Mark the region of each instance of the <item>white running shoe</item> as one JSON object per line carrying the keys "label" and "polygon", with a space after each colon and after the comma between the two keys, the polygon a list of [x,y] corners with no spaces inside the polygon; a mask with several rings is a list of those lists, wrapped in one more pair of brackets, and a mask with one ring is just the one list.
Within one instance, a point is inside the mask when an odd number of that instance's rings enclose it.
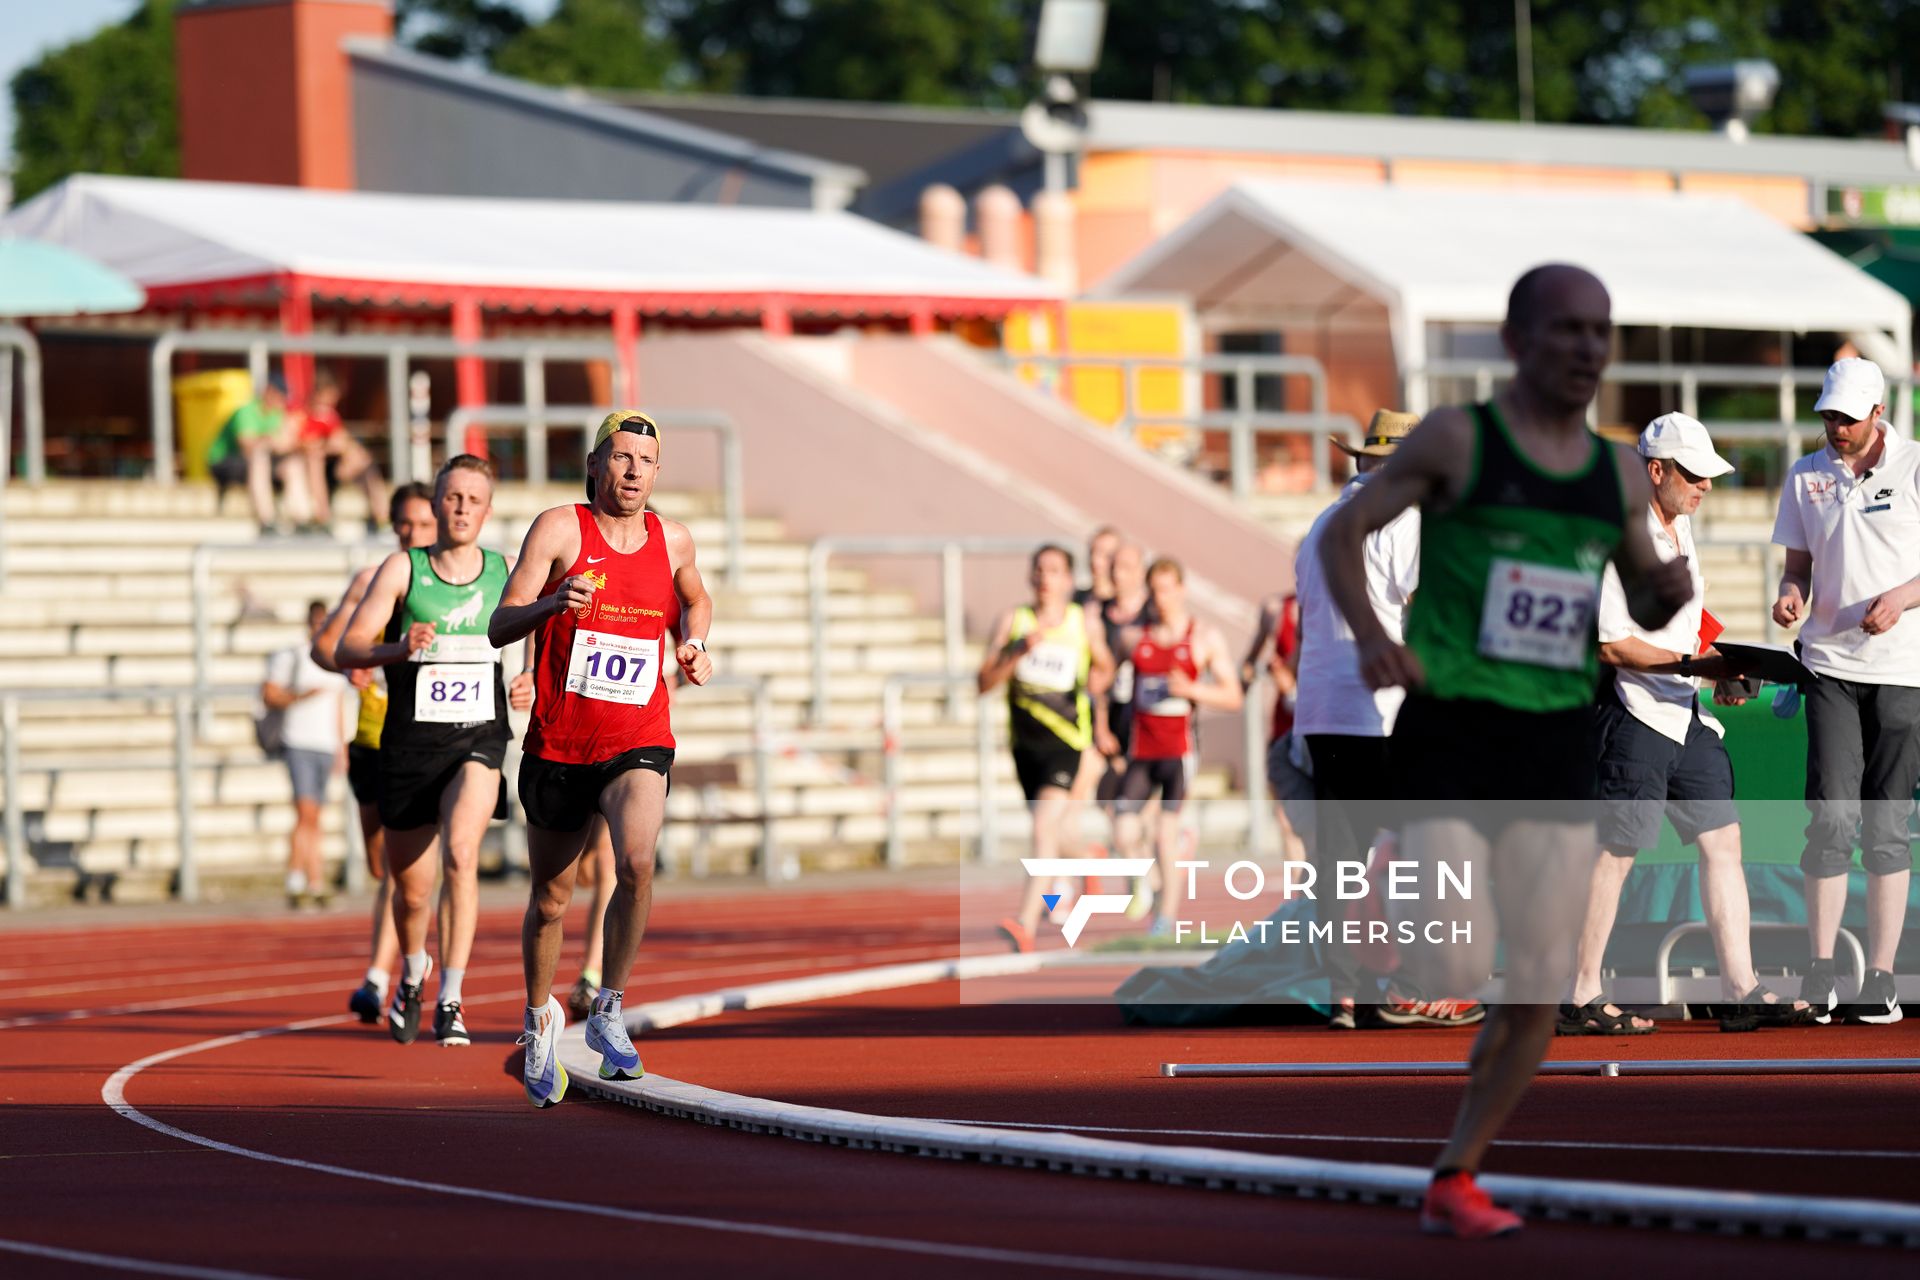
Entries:
{"label": "white running shoe", "polygon": [[523,1077],[527,1098],[538,1109],[558,1104],[565,1095],[569,1078],[557,1055],[557,1039],[565,1024],[565,1013],[560,1003],[549,995],[543,1018],[537,1024],[530,1019],[517,1043],[526,1047]]}
{"label": "white running shoe", "polygon": [[585,1040],[588,1047],[604,1057],[597,1073],[605,1080],[627,1080],[640,1078],[644,1073],[640,1058],[632,1043],[622,1018],[618,1015],[596,1012],[586,1021]]}

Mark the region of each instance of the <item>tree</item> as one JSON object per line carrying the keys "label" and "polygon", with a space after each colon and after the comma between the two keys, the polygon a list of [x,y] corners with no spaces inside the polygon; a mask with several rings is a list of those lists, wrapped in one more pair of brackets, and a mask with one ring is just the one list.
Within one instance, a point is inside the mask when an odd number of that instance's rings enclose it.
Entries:
{"label": "tree", "polygon": [[396,39],[420,52],[454,61],[490,62],[497,52],[529,27],[525,15],[509,0],[397,0],[394,19]]}
{"label": "tree", "polygon": [[659,5],[690,66],[693,80],[708,91],[754,95],[958,105],[1012,105],[1027,98],[1021,70],[1028,57],[1035,0],[660,0]]}
{"label": "tree", "polygon": [[669,31],[651,15],[648,0],[562,0],[546,22],[530,27],[501,46],[492,61],[494,71],[538,83],[602,88],[655,89],[667,85],[680,61]]}
{"label": "tree", "polygon": [[14,151],[17,165],[13,177],[15,199],[24,200],[74,174],[83,172],[147,176],[177,176],[180,168],[173,49],[173,0],[145,0],[130,18],[47,54],[15,73],[10,85],[15,113]]}

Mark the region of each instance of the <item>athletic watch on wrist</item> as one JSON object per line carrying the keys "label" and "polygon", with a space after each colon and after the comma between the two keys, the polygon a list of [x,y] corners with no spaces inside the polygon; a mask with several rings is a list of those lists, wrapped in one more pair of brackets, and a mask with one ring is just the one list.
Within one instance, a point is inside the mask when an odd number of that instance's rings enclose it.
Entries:
{"label": "athletic watch on wrist", "polygon": [[694,638],[689,638],[684,643],[688,646],[693,647],[700,652],[704,653],[708,651],[704,639]]}
{"label": "athletic watch on wrist", "polygon": [[1681,653],[1679,661],[1680,675],[1691,678],[1694,674],[1692,669],[1693,663],[1692,654]]}

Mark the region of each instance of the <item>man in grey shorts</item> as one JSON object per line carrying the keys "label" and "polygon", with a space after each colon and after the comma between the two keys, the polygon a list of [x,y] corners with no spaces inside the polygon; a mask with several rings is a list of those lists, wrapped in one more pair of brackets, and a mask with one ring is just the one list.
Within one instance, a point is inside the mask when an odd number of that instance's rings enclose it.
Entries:
{"label": "man in grey shorts", "polygon": [[[1637,1035],[1653,1031],[1653,1021],[1625,1012],[1605,999],[1600,972],[1620,897],[1637,852],[1659,844],[1663,816],[1672,822],[1682,842],[1699,847],[1701,901],[1716,951],[1727,1009],[1721,1029],[1735,1032],[1808,1021],[1808,1005],[1783,1002],[1759,983],[1751,958],[1749,897],[1744,875],[1733,771],[1718,720],[1699,706],[1697,676],[1723,676],[1722,661],[1712,650],[1698,657],[1706,595],[1691,530],[1691,518],[1716,479],[1734,470],[1714,449],[1705,426],[1683,413],[1660,416],[1641,433],[1638,448],[1653,489],[1644,520],[1662,560],[1684,559],[1693,580],[1693,597],[1662,627],[1651,631],[1633,624],[1616,570],[1606,570],[1596,621],[1604,674],[1595,717],[1601,808],[1597,833],[1603,852],[1592,873],[1570,1004],[1563,1007],[1557,1030],[1561,1035]],[[1716,685],[1715,700],[1730,706],[1746,701],[1744,689],[1724,678]]]}
{"label": "man in grey shorts", "polygon": [[313,601],[308,608],[308,642],[279,651],[271,656],[260,696],[268,711],[279,715],[281,722],[281,753],[291,776],[296,818],[290,838],[287,890],[290,906],[296,908],[327,897],[321,866],[321,814],[330,777],[343,761],[342,699],[349,686],[345,676],[323,669],[310,658],[311,640],[324,623],[328,608],[323,601]]}
{"label": "man in grey shorts", "polygon": [[1793,464],[1782,490],[1773,541],[1787,550],[1773,620],[1784,628],[1800,622],[1801,661],[1819,678],[1806,691],[1808,746],[1806,798],[1811,815],[1802,863],[1812,959],[1802,992],[1825,1023],[1836,1007],[1833,955],[1848,885],[1856,825],[1867,879],[1868,967],[1862,990],[1842,1014],[1846,1022],[1887,1025],[1902,1019],[1892,972],[1906,912],[1912,863],[1908,825],[1920,772],[1920,621],[1904,622],[1904,613],[1920,603],[1920,446],[1885,427],[1885,379],[1873,362],[1850,357],[1831,366],[1815,409],[1825,424],[1827,445]]}

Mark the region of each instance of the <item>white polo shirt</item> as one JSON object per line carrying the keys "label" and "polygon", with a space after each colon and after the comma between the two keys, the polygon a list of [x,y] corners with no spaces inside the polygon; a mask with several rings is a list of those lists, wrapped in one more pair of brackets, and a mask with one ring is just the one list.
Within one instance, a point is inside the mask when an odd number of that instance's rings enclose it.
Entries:
{"label": "white polo shirt", "polygon": [[[1352,478],[1334,503],[1321,513],[1297,548],[1295,567],[1301,638],[1293,734],[1297,743],[1312,734],[1382,737],[1390,735],[1406,692],[1399,688],[1369,690],[1360,674],[1355,636],[1328,591],[1319,556],[1320,537],[1331,514],[1358,492],[1372,472]],[[1368,597],[1377,618],[1395,643],[1403,641],[1405,612],[1419,581],[1420,519],[1418,508],[1411,508],[1365,540]]]}
{"label": "white polo shirt", "polygon": [[[1687,516],[1676,516],[1670,537],[1650,502],[1646,511],[1646,523],[1657,553],[1664,562],[1685,555],[1693,588],[1690,600],[1661,629],[1649,631],[1632,622],[1624,588],[1616,568],[1610,561],[1605,570],[1597,618],[1597,636],[1602,645],[1636,637],[1658,648],[1691,655],[1697,652],[1705,596],[1705,584]],[[1684,744],[1696,708],[1703,724],[1723,737],[1724,729],[1708,710],[1699,706],[1697,681],[1684,675],[1614,668],[1617,696],[1631,717],[1677,743]]]}
{"label": "white polo shirt", "polygon": [[1772,542],[1789,549],[1812,553],[1811,607],[1799,633],[1803,662],[1816,673],[1860,683],[1920,686],[1920,616],[1907,614],[1887,633],[1872,635],[1860,630],[1867,608],[1877,596],[1920,575],[1920,446],[1883,427],[1884,451],[1879,464],[1859,477],[1828,445],[1794,462],[1783,489]]}

